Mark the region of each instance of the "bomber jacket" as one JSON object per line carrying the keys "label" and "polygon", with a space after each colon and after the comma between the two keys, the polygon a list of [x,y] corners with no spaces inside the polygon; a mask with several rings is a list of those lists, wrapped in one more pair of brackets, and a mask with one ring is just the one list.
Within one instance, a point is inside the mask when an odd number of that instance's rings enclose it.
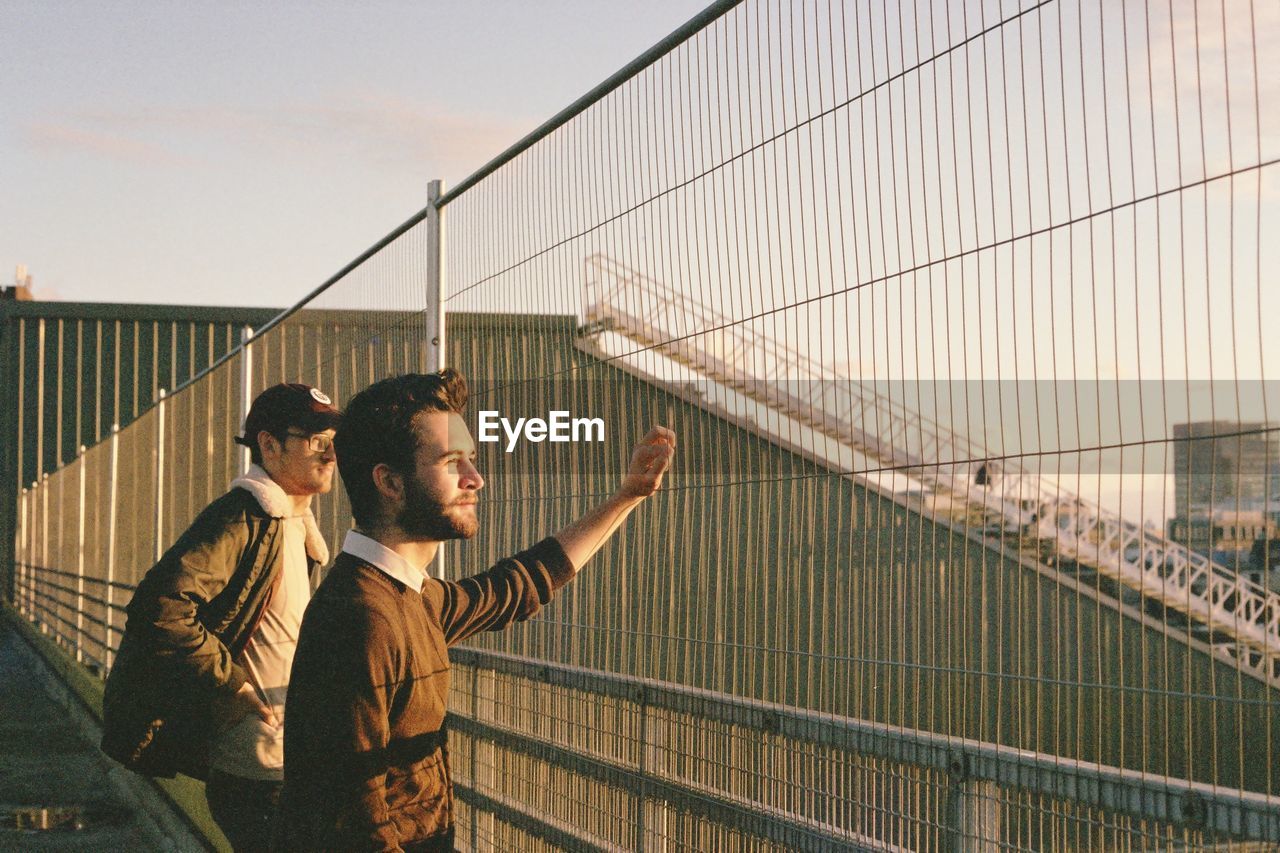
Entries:
{"label": "bomber jacket", "polygon": [[[238,486],[210,504],[141,580],[127,609],[126,630],[105,686],[103,752],[127,767],[145,775],[171,777],[179,772],[202,780],[207,776],[210,746],[214,733],[213,706],[232,697],[248,679],[237,658],[258,625],[283,568],[282,520],[268,513],[254,494]],[[309,572],[319,563],[308,554]]]}

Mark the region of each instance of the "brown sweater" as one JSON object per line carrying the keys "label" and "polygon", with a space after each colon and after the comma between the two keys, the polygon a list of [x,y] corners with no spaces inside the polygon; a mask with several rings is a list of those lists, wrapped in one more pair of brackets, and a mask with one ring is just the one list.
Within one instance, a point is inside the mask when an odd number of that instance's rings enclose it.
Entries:
{"label": "brown sweater", "polygon": [[420,594],[356,557],[342,553],[312,599],[303,621],[286,701],[285,776],[277,841],[287,850],[351,850],[452,849],[453,801],[443,727],[449,688],[448,647],[484,630],[496,630],[534,615],[575,572],[559,543],[550,537],[481,574],[455,582],[427,579]]}

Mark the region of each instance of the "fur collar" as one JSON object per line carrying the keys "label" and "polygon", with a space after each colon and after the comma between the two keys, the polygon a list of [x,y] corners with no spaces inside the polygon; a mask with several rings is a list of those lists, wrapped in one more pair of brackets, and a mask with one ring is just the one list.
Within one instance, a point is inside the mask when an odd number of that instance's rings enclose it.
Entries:
{"label": "fur collar", "polygon": [[[259,465],[250,465],[247,473],[233,480],[230,488],[243,488],[255,497],[264,511],[269,515],[276,518],[296,517],[290,500],[278,484]],[[305,543],[307,554],[322,566],[327,564],[330,556],[328,548],[319,530],[312,512],[308,509],[301,517],[306,530]]]}

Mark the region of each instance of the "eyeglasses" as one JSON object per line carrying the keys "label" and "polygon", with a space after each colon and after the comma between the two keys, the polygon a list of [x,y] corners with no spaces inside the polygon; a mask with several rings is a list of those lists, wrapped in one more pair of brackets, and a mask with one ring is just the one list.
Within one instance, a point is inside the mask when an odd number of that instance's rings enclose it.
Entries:
{"label": "eyeglasses", "polygon": [[288,431],[287,436],[302,439],[306,442],[308,448],[315,453],[325,453],[333,446],[333,437],[321,433],[308,435],[303,433]]}

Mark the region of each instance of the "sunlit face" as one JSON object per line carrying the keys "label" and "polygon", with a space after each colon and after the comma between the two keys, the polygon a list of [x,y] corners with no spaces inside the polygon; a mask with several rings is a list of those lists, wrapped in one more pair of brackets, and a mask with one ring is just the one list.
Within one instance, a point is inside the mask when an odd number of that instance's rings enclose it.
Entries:
{"label": "sunlit face", "polygon": [[332,489],[337,457],[332,442],[335,431],[331,429],[316,433],[309,433],[291,428],[282,440],[263,434],[260,438],[263,467],[287,495],[302,496],[328,493]]}
{"label": "sunlit face", "polygon": [[474,464],[476,457],[475,445],[462,417],[454,413],[424,412],[414,418],[414,426],[418,439],[413,476],[405,479],[405,501],[399,512],[397,524],[406,534],[430,541],[471,538],[478,530],[477,493],[485,483]]}

